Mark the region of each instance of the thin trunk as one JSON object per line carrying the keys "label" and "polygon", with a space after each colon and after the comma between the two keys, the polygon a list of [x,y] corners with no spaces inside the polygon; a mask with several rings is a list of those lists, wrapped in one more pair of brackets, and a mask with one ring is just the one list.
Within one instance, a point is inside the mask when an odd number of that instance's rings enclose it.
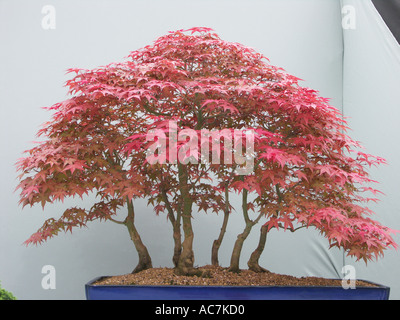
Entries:
{"label": "thin trunk", "polygon": [[[265,247],[266,240],[267,238],[268,226],[264,224],[261,228],[260,231],[260,236],[258,245],[251,255],[247,264],[248,264],[249,269],[256,272],[270,272],[259,265],[259,259]],[[282,194],[279,188],[278,184],[276,184],[275,187],[279,205],[283,200]],[[276,214],[279,215],[279,211],[277,210]]]}
{"label": "thin trunk", "polygon": [[136,267],[131,273],[136,273],[143,270],[147,269],[152,268],[152,262],[150,256],[146,247],[143,243],[139,234],[135,226],[134,221],[135,216],[133,204],[131,200],[127,200],[128,211],[128,215],[125,220],[125,224],[127,227],[128,231],[138,253],[139,259],[138,263]]}
{"label": "thin trunk", "polygon": [[193,243],[194,235],[191,221],[192,215],[192,200],[189,192],[188,177],[187,167],[184,165],[178,163],[178,171],[180,187],[181,194],[183,203],[182,212],[182,220],[184,235],[184,239],[182,243],[182,249],[177,266],[175,269],[175,273],[178,275],[197,275],[200,273],[194,269],[194,260]]}
{"label": "thin trunk", "polygon": [[260,236],[258,245],[251,255],[249,260],[247,264],[248,264],[249,270],[251,270],[257,272],[270,272],[259,265],[259,259],[265,247],[265,244],[267,239],[268,227],[267,225],[263,225],[260,230]]}
{"label": "thin trunk", "polygon": [[174,223],[173,228],[174,249],[173,262],[175,268],[178,264],[182,250],[181,230],[181,228],[180,219]]}
{"label": "thin trunk", "polygon": [[173,228],[174,250],[173,258],[172,258],[174,266],[175,267],[177,267],[182,249],[181,230],[181,215],[180,210],[178,210],[176,218],[175,217],[173,210],[168,199],[168,196],[165,190],[162,191],[163,200],[166,206],[168,212],[168,216]]}
{"label": "thin trunk", "polygon": [[254,224],[252,223],[248,223],[242,233],[238,235],[236,242],[235,242],[233,251],[231,256],[231,260],[230,264],[229,271],[234,272],[240,272],[240,264],[239,266],[240,261],[240,257],[242,248],[245,240],[248,236]]}
{"label": "thin trunk", "polygon": [[223,222],[220,233],[218,239],[214,240],[212,247],[212,249],[211,262],[213,266],[219,266],[219,259],[218,257],[219,253],[219,249],[221,245],[224,235],[226,231],[228,221],[229,217],[229,213],[224,212],[224,217]]}
{"label": "thin trunk", "polygon": [[219,266],[219,261],[218,257],[219,249],[223,239],[227,227],[229,216],[229,196],[228,185],[226,185],[225,190],[225,206],[223,223],[220,232],[219,237],[213,242],[211,258],[211,262],[213,266]]}
{"label": "thin trunk", "polygon": [[231,257],[229,271],[234,272],[240,272],[240,267],[239,267],[241,251],[245,240],[249,234],[253,225],[252,221],[250,220],[248,216],[247,199],[247,190],[243,189],[242,202],[242,208],[245,221],[246,225],[244,231],[240,234],[239,234],[235,243]]}
{"label": "thin trunk", "polygon": [[258,222],[262,215],[261,212],[259,215],[254,221],[250,220],[248,213],[247,202],[247,196],[248,192],[244,188],[242,199],[242,205],[243,213],[246,225],[244,231],[238,235],[237,239],[235,242],[231,257],[229,271],[234,272],[240,272],[240,258],[241,252],[244,242],[250,233],[254,225]]}

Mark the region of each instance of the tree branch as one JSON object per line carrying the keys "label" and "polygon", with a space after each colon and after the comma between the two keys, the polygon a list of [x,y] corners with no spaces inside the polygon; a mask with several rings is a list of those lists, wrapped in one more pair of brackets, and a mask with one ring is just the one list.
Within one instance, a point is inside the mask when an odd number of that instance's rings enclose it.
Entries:
{"label": "tree branch", "polygon": [[107,219],[117,224],[126,225],[126,222],[124,221],[119,221],[112,218],[109,218]]}
{"label": "tree branch", "polygon": [[164,113],[158,112],[151,110],[147,104],[145,103],[141,105],[143,106],[143,108],[148,112],[154,115],[159,116],[171,116],[171,114]]}
{"label": "tree branch", "polygon": [[[305,226],[301,226],[294,229],[292,228],[288,228],[286,229],[292,232],[292,233],[300,229],[305,228],[307,227]],[[283,227],[282,225],[278,223],[278,226],[283,229],[284,229],[284,225]],[[274,228],[276,227],[271,227]]]}

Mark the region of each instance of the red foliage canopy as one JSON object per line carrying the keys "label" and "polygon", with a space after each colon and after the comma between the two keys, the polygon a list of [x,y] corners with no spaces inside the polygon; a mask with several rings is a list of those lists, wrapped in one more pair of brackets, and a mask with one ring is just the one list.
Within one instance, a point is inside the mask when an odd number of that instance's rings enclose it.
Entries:
{"label": "red foliage canopy", "polygon": [[[166,192],[172,197],[170,205],[176,210],[180,205],[178,171],[177,165],[172,163],[150,165],[146,160],[146,151],[150,145],[145,136],[150,130],[161,129],[169,138],[168,126],[173,120],[179,131],[189,128],[199,134],[205,129],[250,129],[254,133],[253,172],[240,176],[235,173],[236,164],[186,164],[192,200],[203,210],[224,210],[224,201],[219,192],[227,182],[230,191],[255,192],[256,199],[247,205],[251,209],[264,217],[268,228],[295,229],[296,224],[319,229],[329,240],[331,246],[343,247],[352,256],[366,260],[382,255],[384,249],[397,246],[390,235],[392,230],[369,218],[372,213],[364,204],[377,199],[361,196],[365,192],[379,193],[370,184],[375,182],[368,177],[367,167],[384,163],[383,159],[360,152],[360,145],[345,134],[347,125],[340,112],[314,90],[300,86],[299,79],[270,64],[262,54],[240,44],[224,41],[209,28],[194,28],[172,32],[157,39],[153,44],[132,52],[125,62],[112,64],[91,70],[69,69],[75,76],[66,83],[72,98],[48,108],[55,112],[51,120],[44,124],[38,135],[47,139],[28,151],[28,156],[19,160],[21,205],[45,204],[71,196],[96,192],[100,199],[90,210],[75,208],[68,209],[59,220],[49,219],[41,229],[30,238],[26,243],[39,243],[61,230],[70,230],[74,226],[81,226],[94,219],[109,219],[123,203],[125,198],[147,197],[158,211],[164,211],[167,204],[162,196]],[[213,177],[216,184],[206,182]]]}

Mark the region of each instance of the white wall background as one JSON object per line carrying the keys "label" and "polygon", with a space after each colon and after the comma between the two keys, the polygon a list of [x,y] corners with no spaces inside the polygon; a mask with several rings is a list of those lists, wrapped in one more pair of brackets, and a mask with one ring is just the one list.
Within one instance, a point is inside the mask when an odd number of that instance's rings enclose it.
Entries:
{"label": "white wall background", "polygon": [[[350,128],[354,129],[351,133],[355,140],[361,141],[369,153],[383,157],[387,160],[388,165],[372,169],[370,174],[380,183],[377,187],[386,195],[381,197],[381,202],[370,207],[377,213],[375,219],[396,230],[400,230],[400,208],[399,204],[400,190],[399,180],[400,176],[398,169],[400,165],[400,127],[399,123],[400,115],[400,46],[370,1],[356,0],[344,0],[341,5],[352,7],[356,15],[356,28],[344,30],[344,53],[343,112],[349,119]],[[385,284],[391,287],[390,299],[400,299],[400,260],[399,251],[391,250],[385,254],[385,258],[367,265],[363,263],[355,263],[352,259],[346,258],[345,264],[353,264],[356,268],[358,277]],[[400,244],[399,235],[394,239]]]}
{"label": "white wall background", "polygon": [[[40,206],[22,210],[18,205],[18,194],[12,192],[17,184],[14,164],[24,150],[29,149],[40,124],[47,120],[50,114],[40,108],[66,99],[66,89],[62,86],[66,80],[65,69],[72,67],[90,68],[122,60],[131,51],[144,46],[171,30],[201,26],[211,27],[225,40],[238,42],[256,49],[269,57],[272,63],[305,80],[304,85],[319,90],[322,96],[331,98],[334,106],[342,109],[343,67],[343,31],[341,25],[341,5],[339,0],[248,0],[191,1],[175,0],[165,1],[83,0],[58,1],[18,0],[0,0],[0,134],[0,280],[3,286],[21,299],[85,299],[84,284],[96,276],[129,273],[137,262],[136,254],[127,232],[122,226],[111,223],[92,223],[88,229],[76,229],[72,234],[63,234],[38,247],[25,247],[21,244],[50,217],[59,217],[69,205],[77,205],[73,199],[63,204],[50,205],[43,211]],[[273,272],[298,276],[342,277],[343,253],[337,250],[327,250],[327,241],[312,230],[301,230],[296,233],[271,232],[261,263]],[[378,116],[373,112],[381,100],[370,91],[359,88],[358,94],[350,84],[345,92],[346,114],[351,115],[350,106],[355,110],[367,100],[370,113],[353,111],[356,137],[364,141],[371,153],[386,155],[395,160],[397,145],[392,147],[398,125],[390,122],[393,105],[392,95],[386,98],[385,113]],[[164,216],[157,217],[144,203],[138,203],[137,216],[138,227],[153,259],[153,266],[171,266],[172,244],[170,225]],[[211,242],[218,236],[222,216],[198,214],[194,213],[196,265],[202,265],[210,263]],[[377,208],[386,222],[393,228],[400,221],[396,216],[395,179],[390,166],[376,174],[384,180],[384,189],[389,192],[389,201]],[[221,251],[220,264],[227,266],[234,239],[244,226],[240,214],[233,214]],[[41,285],[42,269],[47,264],[56,268],[56,289],[44,290]],[[53,5],[56,10],[56,29],[43,30],[41,23],[44,16],[41,12],[44,5]],[[360,274],[369,280],[382,279],[384,285],[393,285],[392,296],[400,297],[395,278],[377,276],[379,271],[369,272],[360,267]],[[398,256],[390,252],[389,257],[368,267],[374,271],[386,265],[394,276],[399,262]],[[243,267],[259,239],[257,225],[244,246]],[[360,65],[360,71],[353,69],[353,76],[361,81],[364,65]],[[392,129],[388,132],[377,128],[384,124]],[[351,73],[347,73],[346,83],[352,83]],[[90,205],[89,198],[82,205]],[[391,63],[385,66],[390,71]]]}

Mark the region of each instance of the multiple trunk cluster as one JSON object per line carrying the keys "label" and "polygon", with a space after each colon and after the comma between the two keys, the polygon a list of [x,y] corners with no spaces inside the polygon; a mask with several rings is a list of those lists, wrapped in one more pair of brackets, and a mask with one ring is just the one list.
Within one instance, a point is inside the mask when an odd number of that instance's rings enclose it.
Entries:
{"label": "multiple trunk cluster", "polygon": [[[163,192],[163,201],[168,211],[168,218],[172,225],[174,244],[174,251],[172,260],[174,265],[176,274],[181,275],[200,275],[201,273],[194,268],[194,258],[193,245],[194,233],[191,221],[192,217],[192,202],[188,193],[185,193],[187,189],[187,177],[184,166],[181,166],[179,181],[182,185],[182,193],[181,197],[183,204],[183,210],[176,215],[173,211],[166,192]],[[247,204],[248,191],[244,189],[242,199],[242,207],[245,224],[243,232],[239,234],[234,244],[230,262],[229,271],[236,272],[240,272],[240,258],[244,241],[246,240],[252,229],[258,222],[262,216],[260,213],[255,220],[250,220]],[[138,253],[139,261],[133,273],[141,271],[152,267],[151,258],[147,249],[143,243],[134,224],[134,214],[133,203],[128,200],[128,216],[124,222],[128,229],[132,240]],[[211,264],[215,266],[219,266],[219,249],[221,245],[227,229],[230,212],[229,191],[228,184],[225,185],[225,208],[223,212],[223,223],[218,238],[213,242],[211,250]],[[248,264],[249,269],[258,272],[269,272],[259,265],[259,259],[264,249],[266,242],[268,229],[268,225],[265,224],[260,227],[260,236],[258,245],[251,255]],[[184,240],[182,243],[181,226],[183,226]]]}

